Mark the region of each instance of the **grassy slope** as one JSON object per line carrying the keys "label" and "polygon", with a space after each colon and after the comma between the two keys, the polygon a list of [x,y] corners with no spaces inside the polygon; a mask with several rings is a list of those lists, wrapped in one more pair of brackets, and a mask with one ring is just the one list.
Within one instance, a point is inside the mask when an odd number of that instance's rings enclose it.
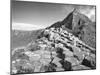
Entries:
{"label": "grassy slope", "polygon": [[42,30],[30,31],[24,31],[16,30],[12,30],[11,37],[11,47],[12,49],[15,48],[23,46],[25,46],[33,40],[34,42],[36,40],[38,35],[39,35]]}

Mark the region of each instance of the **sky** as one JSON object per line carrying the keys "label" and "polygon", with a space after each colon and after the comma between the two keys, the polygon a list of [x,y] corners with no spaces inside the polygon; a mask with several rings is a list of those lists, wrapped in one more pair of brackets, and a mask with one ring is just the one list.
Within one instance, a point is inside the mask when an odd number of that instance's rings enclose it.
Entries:
{"label": "sky", "polygon": [[73,11],[74,8],[76,8],[82,13],[86,15],[93,21],[95,21],[95,7],[91,6],[84,6],[76,5],[60,4],[50,3],[36,2],[20,1],[12,0],[12,7],[11,5],[12,11],[11,10],[12,14],[12,29],[23,30],[35,30],[44,28],[49,26],[58,21],[60,21],[64,19],[71,11]]}

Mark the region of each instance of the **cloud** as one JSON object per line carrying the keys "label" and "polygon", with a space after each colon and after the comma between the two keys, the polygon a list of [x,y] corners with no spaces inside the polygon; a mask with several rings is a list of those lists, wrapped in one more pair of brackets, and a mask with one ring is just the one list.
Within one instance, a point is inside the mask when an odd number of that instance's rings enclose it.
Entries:
{"label": "cloud", "polygon": [[41,29],[46,28],[44,26],[40,25],[39,26],[37,25],[28,24],[24,23],[14,23],[16,22],[12,23],[12,29],[15,30],[27,30],[28,31]]}
{"label": "cloud", "polygon": [[85,5],[87,6],[79,5],[63,5],[63,10],[66,11],[66,10],[71,12],[71,10],[72,12],[74,8],[78,9],[76,10],[83,14],[87,16],[90,20],[94,22],[95,20],[95,6],[91,6]]}
{"label": "cloud", "polygon": [[94,23],[95,19],[95,7],[90,7],[92,8],[80,9],[79,9],[81,13],[86,15],[87,17],[91,19],[91,21],[93,21]]}

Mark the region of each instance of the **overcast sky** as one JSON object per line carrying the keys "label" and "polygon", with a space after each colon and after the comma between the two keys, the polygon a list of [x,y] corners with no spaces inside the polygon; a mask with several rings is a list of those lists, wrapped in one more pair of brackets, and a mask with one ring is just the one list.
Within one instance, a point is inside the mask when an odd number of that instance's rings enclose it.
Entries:
{"label": "overcast sky", "polygon": [[62,20],[67,16],[69,12],[70,12],[75,8],[79,9],[82,13],[87,15],[90,19],[91,18],[92,21],[95,21],[95,8],[92,6],[85,6],[73,5],[61,4],[47,3],[33,2],[17,1],[12,1],[12,27],[13,29],[17,29],[21,30],[20,29],[24,30],[24,29],[28,30],[32,30],[37,29],[44,28],[48,26],[49,26],[55,22]]}

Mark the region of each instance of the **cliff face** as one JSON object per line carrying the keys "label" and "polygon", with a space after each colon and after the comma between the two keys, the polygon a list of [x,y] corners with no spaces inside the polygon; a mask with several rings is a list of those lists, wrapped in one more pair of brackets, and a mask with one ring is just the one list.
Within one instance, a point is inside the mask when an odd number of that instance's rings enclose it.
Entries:
{"label": "cliff face", "polygon": [[[96,52],[95,47],[89,43],[90,41],[86,42],[87,38],[90,39],[95,45],[95,40],[91,39],[90,34],[92,37],[92,31],[95,32],[94,28],[91,27],[92,22],[85,16],[81,14],[77,13],[77,15],[75,15],[76,11],[74,11],[70,13],[69,16],[62,21],[56,23],[45,29],[41,34],[36,41],[33,41],[26,46],[28,47],[18,49],[14,49],[12,52],[12,74],[32,73],[37,72],[47,72],[64,71],[80,70],[95,69],[96,67],[96,56],[95,58]],[[95,37],[94,34],[93,37]]]}
{"label": "cliff face", "polygon": [[95,36],[96,32],[95,27],[96,29],[95,24],[95,23],[91,21],[88,17],[83,14],[80,13],[76,10],[74,10],[63,20],[55,23],[49,27],[48,28],[54,27],[55,28],[60,28],[61,27],[66,30],[73,34],[73,35],[77,37],[88,45],[94,48],[97,46],[95,44],[96,42],[95,43],[96,39],[95,41],[96,37],[95,38],[96,34]]}
{"label": "cliff face", "polygon": [[90,21],[88,17],[80,13],[75,10],[69,14],[68,17],[67,17],[62,21],[62,25],[65,25],[63,26],[71,30],[72,30],[72,34],[73,34],[88,45],[94,48],[95,48],[95,40],[96,42],[95,37],[95,32],[96,34],[95,29],[95,23],[94,23],[91,21]]}

